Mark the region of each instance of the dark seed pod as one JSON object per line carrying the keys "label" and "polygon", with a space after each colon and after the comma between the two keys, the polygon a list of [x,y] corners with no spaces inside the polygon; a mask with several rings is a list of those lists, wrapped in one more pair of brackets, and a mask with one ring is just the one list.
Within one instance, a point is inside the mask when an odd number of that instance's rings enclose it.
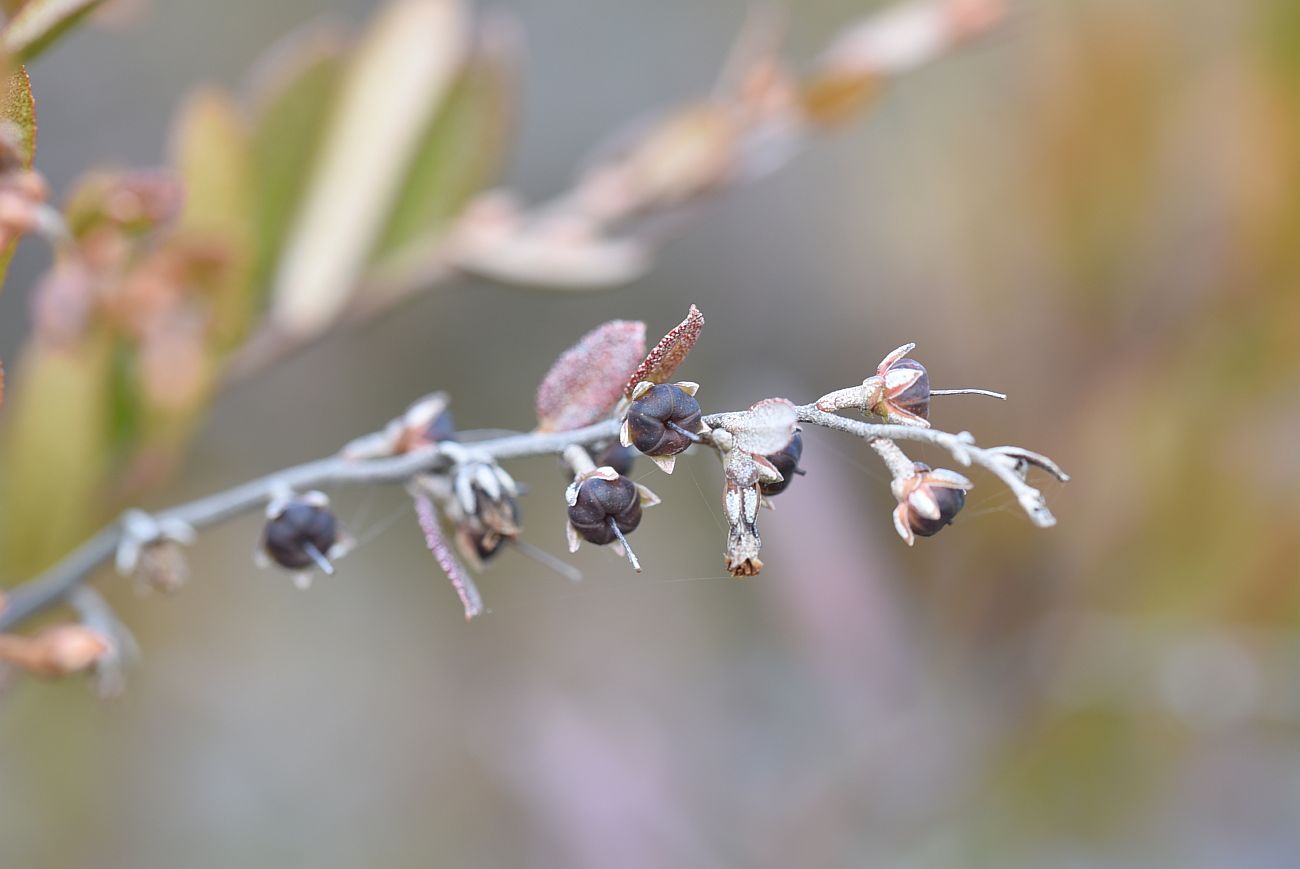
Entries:
{"label": "dark seed pod", "polygon": [[773,496],[786,490],[792,480],[793,476],[800,472],[798,466],[802,451],[802,435],[797,429],[790,442],[783,450],[766,456],[767,460],[773,464],[784,478],[779,482],[760,482],[760,490],[764,496]]}
{"label": "dark seed pod", "polygon": [[700,427],[702,414],[698,402],[678,386],[670,384],[657,384],[630,404],[627,417],[630,442],[642,453],[651,456],[671,456],[682,452],[694,442],[693,438],[684,432],[695,433]]}
{"label": "dark seed pod", "polygon": [[[267,555],[277,564],[287,569],[298,570],[315,565],[319,557],[325,557],[338,541],[338,528],[335,516],[328,507],[302,499],[292,500],[277,516],[268,520],[264,530],[263,547]],[[317,554],[311,554],[308,547],[313,547]]]}
{"label": "dark seed pod", "polygon": [[609,520],[613,519],[622,533],[628,534],[637,528],[642,518],[641,495],[634,483],[628,477],[620,476],[617,480],[611,481],[595,478],[584,481],[578,489],[576,502],[568,508],[569,521],[581,536],[589,542],[599,545],[609,544],[617,539]]}
{"label": "dark seed pod", "polygon": [[617,441],[612,441],[601,453],[597,459],[597,465],[612,467],[619,475],[626,476],[631,474],[637,452],[633,447],[624,447]]}
{"label": "dark seed pod", "polygon": [[931,391],[930,383],[927,370],[922,363],[910,358],[903,358],[893,364],[890,370],[903,369],[921,370],[921,377],[904,391],[890,400],[893,405],[928,420]]}
{"label": "dark seed pod", "polygon": [[959,511],[964,507],[966,496],[965,490],[937,486],[933,486],[929,489],[939,505],[941,516],[937,519],[930,519],[922,516],[915,510],[908,510],[908,522],[913,532],[919,536],[928,537],[932,536],[951,523]]}

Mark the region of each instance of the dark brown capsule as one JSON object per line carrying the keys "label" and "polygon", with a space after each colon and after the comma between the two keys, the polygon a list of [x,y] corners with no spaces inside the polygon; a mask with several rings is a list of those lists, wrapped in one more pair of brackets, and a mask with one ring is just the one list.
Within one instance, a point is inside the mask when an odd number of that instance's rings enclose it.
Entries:
{"label": "dark brown capsule", "polygon": [[627,476],[632,473],[637,452],[632,446],[625,447],[616,440],[611,442],[600,454],[597,459],[597,465],[611,467],[620,475]]}
{"label": "dark brown capsule", "polygon": [[908,523],[914,533],[920,536],[927,537],[933,536],[952,522],[959,511],[964,507],[966,496],[965,490],[938,486],[929,486],[930,492],[940,506],[940,518],[932,519],[922,516],[914,509],[908,509]]}
{"label": "dark brown capsule", "polygon": [[[336,517],[328,507],[302,500],[293,500],[278,515],[268,521],[264,529],[263,546],[265,552],[275,563],[287,569],[298,570],[310,567],[317,563],[319,557],[326,557],[338,540],[338,529]],[[314,548],[316,554],[312,554],[308,547]]]}
{"label": "dark brown capsule", "polygon": [[605,545],[613,542],[618,538],[610,524],[612,518],[622,533],[628,534],[637,528],[642,516],[641,496],[635,484],[627,477],[621,476],[617,480],[609,481],[594,477],[585,481],[579,486],[576,502],[568,508],[568,520],[586,541],[599,545]]}
{"label": "dark brown capsule", "polygon": [[773,496],[786,490],[794,475],[803,473],[797,466],[802,453],[802,435],[797,429],[790,442],[783,450],[766,456],[767,460],[773,464],[784,478],[778,482],[760,482],[760,490],[764,496]]}
{"label": "dark brown capsule", "polygon": [[918,370],[922,372],[920,378],[904,391],[891,399],[890,403],[917,416],[928,420],[931,392],[930,383],[927,370],[923,364],[911,358],[903,358],[893,364],[890,370],[901,369],[907,369]]}
{"label": "dark brown capsule", "polygon": [[657,384],[632,403],[627,416],[630,440],[639,451],[650,456],[669,456],[681,453],[695,442],[694,435],[700,427],[702,414],[698,402],[678,386],[671,384]]}

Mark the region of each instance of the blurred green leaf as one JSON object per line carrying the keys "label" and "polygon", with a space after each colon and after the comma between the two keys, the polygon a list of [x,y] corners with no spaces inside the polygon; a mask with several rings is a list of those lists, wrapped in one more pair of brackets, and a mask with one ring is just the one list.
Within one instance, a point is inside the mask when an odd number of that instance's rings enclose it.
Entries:
{"label": "blurred green leaf", "polygon": [[425,128],[438,110],[461,65],[465,50],[466,12],[456,0],[401,0],[382,9],[350,60],[311,177],[310,186],[284,247],[273,286],[272,315],[275,327],[300,340],[317,334],[330,326],[347,303],[396,202]]}
{"label": "blurred green leaf", "polygon": [[425,129],[388,222],[375,248],[374,259],[378,263],[396,262],[428,250],[472,198],[499,175],[506,152],[512,104],[514,70],[507,52],[476,52],[461,71],[443,106]]}
{"label": "blurred green leaf", "polygon": [[342,40],[315,29],[281,48],[280,62],[271,83],[264,83],[253,119],[252,166],[254,180],[256,223],[256,260],[251,278],[255,292],[264,296],[289,229],[305,195],[332,105],[337,95],[344,68]]}
{"label": "blurred green leaf", "polygon": [[21,385],[6,408],[7,423],[0,453],[3,469],[0,490],[0,567],[12,579],[39,570],[76,542],[99,520],[101,490],[109,464],[110,391],[105,387],[111,366],[111,338],[99,333],[74,347],[57,347],[38,342],[30,347],[18,368]]}
{"label": "blurred green leaf", "polygon": [[105,1],[103,0],[28,0],[0,30],[0,51],[9,56],[18,58],[23,63],[29,62],[41,53],[63,34]]}
{"label": "blurred green leaf", "polygon": [[[36,121],[30,79],[25,68],[20,67],[7,77],[3,102],[0,106],[6,128],[3,132],[18,152],[18,156],[24,168],[30,169],[34,159],[36,136]],[[14,240],[0,249],[0,288],[2,288],[6,273],[18,242]]]}
{"label": "blurred green leaf", "polygon": [[216,288],[213,327],[217,349],[230,349],[243,339],[251,325],[256,304],[251,281],[254,198],[253,149],[247,124],[231,97],[217,89],[203,89],[192,94],[181,108],[173,136],[172,160],[186,191],[179,229],[189,243],[207,246],[222,262],[222,277]]}

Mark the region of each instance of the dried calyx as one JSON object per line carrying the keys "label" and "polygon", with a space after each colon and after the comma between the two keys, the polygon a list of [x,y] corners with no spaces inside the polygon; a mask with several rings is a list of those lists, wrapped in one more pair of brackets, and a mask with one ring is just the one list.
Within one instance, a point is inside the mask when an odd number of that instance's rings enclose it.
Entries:
{"label": "dried calyx", "polygon": [[1006,395],[988,390],[967,388],[938,390],[932,389],[927,369],[917,360],[906,358],[916,345],[910,342],[897,348],[882,359],[873,375],[865,379],[861,385],[829,393],[816,402],[817,409],[827,412],[855,408],[894,424],[929,427],[930,400],[933,396],[965,394],[976,394],[1005,400]]}
{"label": "dried calyx", "polygon": [[392,420],[379,432],[361,437],[347,444],[342,451],[342,456],[357,460],[399,455],[441,443],[455,442],[457,438],[447,393],[439,391],[430,394],[412,403],[402,415]]}
{"label": "dried calyx", "polygon": [[494,461],[480,458],[462,458],[452,471],[450,485],[452,497],[440,499],[445,513],[456,528],[456,541],[461,552],[475,568],[481,569],[484,563],[499,553],[505,544],[515,541],[522,531],[517,485],[511,476]]}

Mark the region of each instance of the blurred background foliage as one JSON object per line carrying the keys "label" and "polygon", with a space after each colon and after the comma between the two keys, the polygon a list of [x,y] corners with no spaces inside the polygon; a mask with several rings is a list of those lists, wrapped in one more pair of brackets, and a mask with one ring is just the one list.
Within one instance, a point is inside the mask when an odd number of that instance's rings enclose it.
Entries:
{"label": "blurred background foliage", "polygon": [[[716,468],[696,458],[670,479],[639,467],[665,500],[637,533],[646,575],[634,576],[608,552],[583,549],[578,590],[508,553],[481,582],[492,614],[467,626],[396,492],[347,493],[339,507],[364,545],[308,595],[250,565],[254,519],[208,534],[193,552],[194,581],[177,597],[112,595],[147,654],[122,699],[100,705],[80,685],[13,684],[0,711],[0,864],[19,866],[711,866],[1293,866],[1300,849],[1300,400],[1300,15],[1293,0],[1044,0],[1019,4],[995,36],[890,86],[874,109],[767,181],[706,204],[646,276],[610,293],[545,295],[458,278],[215,394],[215,382],[263,309],[312,330],[341,314],[294,308],[290,201],[310,201],[308,167],[322,165],[330,94],[347,94],[341,54],[375,47],[383,19],[349,44],[378,2],[148,3],[72,34],[30,65],[40,124],[38,161],[80,244],[113,269],[125,295],[182,285],[203,303],[202,354],[149,369],[150,345],[192,322],[194,307],[158,303],[159,320],[74,330],[33,301],[51,279],[77,283],[33,240],[20,247],[0,298],[0,358],[11,364],[0,469],[0,578],[12,585],[58,555],[124,499],[156,507],[334,450],[435,387],[449,390],[460,425],[528,428],[539,373],[580,334],[602,320],[629,316],[666,329],[695,301],[710,321],[683,374],[701,382],[705,409],[737,408],[774,392],[803,400],[861,378],[896,343],[914,339],[936,385],[1003,388],[1007,405],[953,397],[934,409],[935,424],[1051,453],[1075,478],[1053,496],[1058,528],[1036,532],[1006,493],[981,476],[956,527],[908,552],[892,535],[887,477],[863,444],[810,432],[802,477],[764,523],[768,570],[741,583],[721,570]],[[592,143],[630,119],[704,91],[746,14],[743,2],[590,5],[510,0],[528,55],[494,65],[488,38],[452,66],[443,53],[390,97],[429,107],[388,132],[429,159],[368,164],[318,205],[330,276],[345,290],[412,264],[399,255],[498,177],[535,199],[559,193]],[[528,539],[561,551],[560,470],[543,460],[520,465]],[[792,53],[807,58],[863,5],[816,0],[790,14]],[[373,238],[345,237],[382,189],[411,191]],[[189,187],[180,200],[166,174],[85,174],[102,164],[170,167]],[[249,76],[280,35],[325,12],[339,21],[306,32]],[[158,236],[152,208],[180,209],[178,230]]]}

